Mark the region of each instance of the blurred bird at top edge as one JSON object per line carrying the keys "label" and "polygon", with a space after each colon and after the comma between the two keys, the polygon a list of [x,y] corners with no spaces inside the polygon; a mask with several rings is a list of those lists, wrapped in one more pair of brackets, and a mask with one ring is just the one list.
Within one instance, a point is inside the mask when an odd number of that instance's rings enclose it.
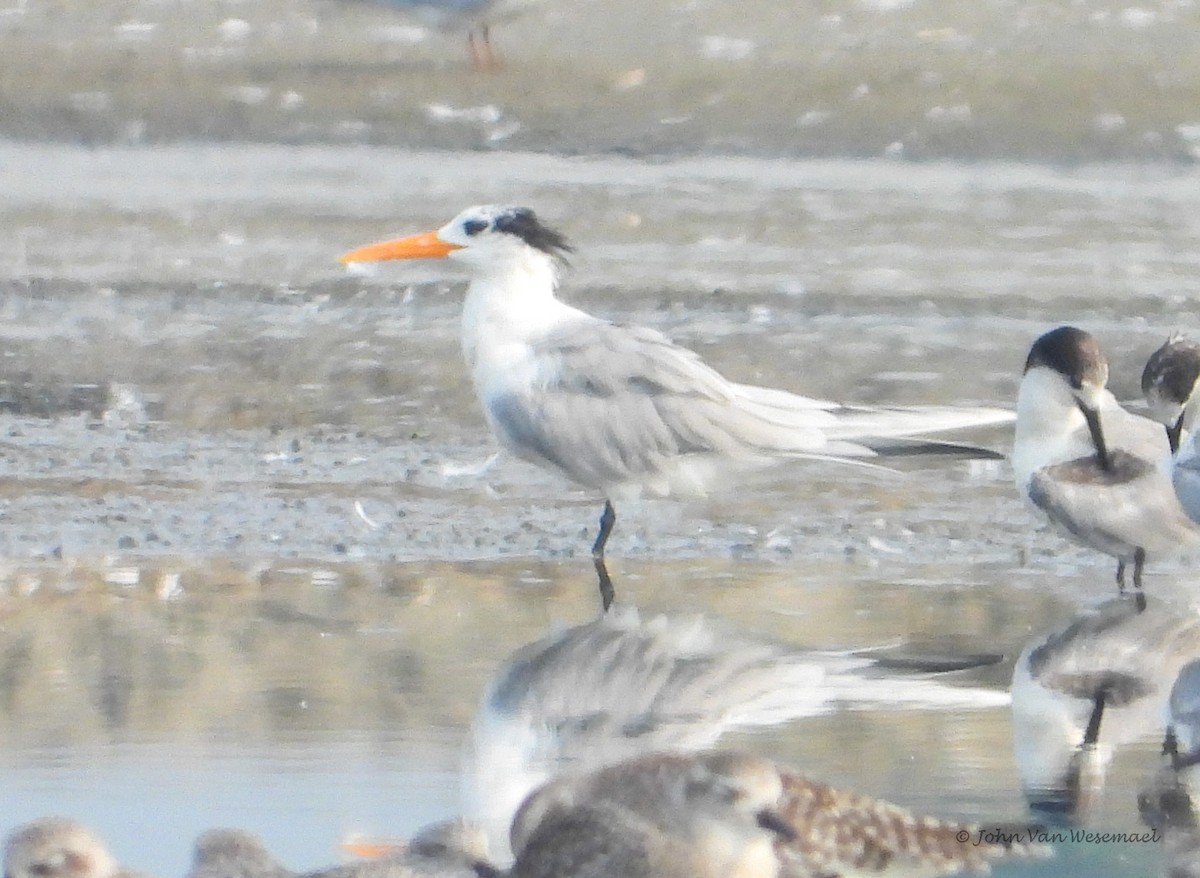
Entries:
{"label": "blurred bird at top edge", "polygon": [[472,69],[479,71],[493,71],[501,66],[490,40],[490,29],[493,24],[519,15],[540,0],[344,0],[360,6],[368,5],[396,10],[425,26],[448,33],[466,31]]}

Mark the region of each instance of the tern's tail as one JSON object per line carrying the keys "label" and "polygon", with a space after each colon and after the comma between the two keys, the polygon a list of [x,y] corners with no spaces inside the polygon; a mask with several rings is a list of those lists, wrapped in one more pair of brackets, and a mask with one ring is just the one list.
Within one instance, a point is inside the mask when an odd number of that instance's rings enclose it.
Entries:
{"label": "tern's tail", "polygon": [[946,455],[971,457],[1002,458],[1000,453],[971,444],[919,439],[915,437],[938,433],[1007,424],[1016,420],[1013,412],[999,408],[975,406],[934,406],[873,408],[849,406],[800,396],[776,389],[736,385],[740,406],[744,411],[780,429],[819,430],[830,444],[819,451],[834,456],[874,456]]}

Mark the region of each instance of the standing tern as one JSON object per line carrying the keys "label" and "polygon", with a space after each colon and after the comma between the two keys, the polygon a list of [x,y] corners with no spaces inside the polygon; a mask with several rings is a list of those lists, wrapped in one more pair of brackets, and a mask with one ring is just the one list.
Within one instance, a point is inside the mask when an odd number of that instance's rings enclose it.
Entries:
{"label": "standing tern", "polygon": [[647,492],[658,495],[702,493],[718,474],[787,457],[839,460],[869,457],[879,454],[947,450],[951,445],[915,442],[913,435],[1012,421],[1010,411],[975,407],[861,408],[728,381],[692,352],[653,329],[610,323],[557,300],[558,271],[573,248],[562,234],[544,225],[528,207],[477,206],[466,209],[439,230],[362,247],[341,256],[343,263],[398,259],[447,257],[465,265],[471,275],[462,315],[462,347],[489,425],[502,445],[520,457],[557,472],[576,483],[603,493],[606,501],[593,551],[607,607],[612,591],[603,567],[604,548],[615,521],[614,501]]}
{"label": "standing tern", "polygon": [[1171,453],[1171,476],[1175,491],[1184,509],[1193,521],[1200,522],[1200,453],[1194,427],[1197,414],[1200,410],[1197,388],[1200,381],[1200,345],[1180,334],[1173,334],[1149,359],[1143,372],[1141,385],[1153,417],[1165,425]]}
{"label": "standing tern", "polygon": [[1118,558],[1117,583],[1124,591],[1126,564],[1133,562],[1133,585],[1140,590],[1146,555],[1171,554],[1200,545],[1200,528],[1187,517],[1165,472],[1170,450],[1161,427],[1149,419],[1126,412],[1106,388],[1109,366],[1096,340],[1089,333],[1065,325],[1044,334],[1031,346],[1019,391],[1012,462],[1018,490],[1071,540]]}

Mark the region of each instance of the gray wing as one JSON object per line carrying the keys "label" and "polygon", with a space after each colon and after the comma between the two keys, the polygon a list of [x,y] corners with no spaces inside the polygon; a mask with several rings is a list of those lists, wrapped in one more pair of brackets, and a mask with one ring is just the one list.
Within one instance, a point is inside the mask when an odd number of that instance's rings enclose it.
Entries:
{"label": "gray wing", "polygon": [[782,407],[749,404],[735,386],[702,362],[696,353],[676,345],[655,330],[582,320],[532,345],[538,378],[533,386],[490,399],[487,412],[502,439],[514,452],[531,459],[550,462],[580,484],[603,487],[660,474],[674,457],[711,454],[749,459],[763,453],[855,453],[847,442],[844,451],[829,446],[821,427],[833,418],[815,401],[779,392],[796,400],[804,415]]}
{"label": "gray wing", "polygon": [[483,712],[504,717],[533,717],[556,735],[557,759],[575,764],[601,764],[652,750],[689,749],[711,745],[728,727],[768,725],[811,713],[824,670],[809,657],[772,643],[747,639],[698,617],[675,619],[660,617],[642,623],[636,611],[614,614],[542,639],[519,650],[499,671],[485,698]]}
{"label": "gray wing", "polygon": [[1120,558],[1130,558],[1138,547],[1150,554],[1173,553],[1200,544],[1200,530],[1189,520],[1181,507],[1170,482],[1155,465],[1141,458],[1118,450],[1111,454],[1112,467],[1108,470],[1102,469],[1094,456],[1042,468],[1033,474],[1029,488],[1029,499],[1054,522],[1083,544]]}

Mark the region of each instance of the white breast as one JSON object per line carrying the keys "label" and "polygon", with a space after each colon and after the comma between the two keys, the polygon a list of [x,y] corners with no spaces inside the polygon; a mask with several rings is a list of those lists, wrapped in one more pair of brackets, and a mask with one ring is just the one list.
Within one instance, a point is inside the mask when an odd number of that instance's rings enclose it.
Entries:
{"label": "white breast", "polygon": [[1017,400],[1017,415],[1012,460],[1015,479],[1019,489],[1024,493],[1034,472],[1044,467],[1088,456],[1095,451],[1085,419],[1062,377],[1049,369],[1035,368],[1026,373],[1021,383]]}

